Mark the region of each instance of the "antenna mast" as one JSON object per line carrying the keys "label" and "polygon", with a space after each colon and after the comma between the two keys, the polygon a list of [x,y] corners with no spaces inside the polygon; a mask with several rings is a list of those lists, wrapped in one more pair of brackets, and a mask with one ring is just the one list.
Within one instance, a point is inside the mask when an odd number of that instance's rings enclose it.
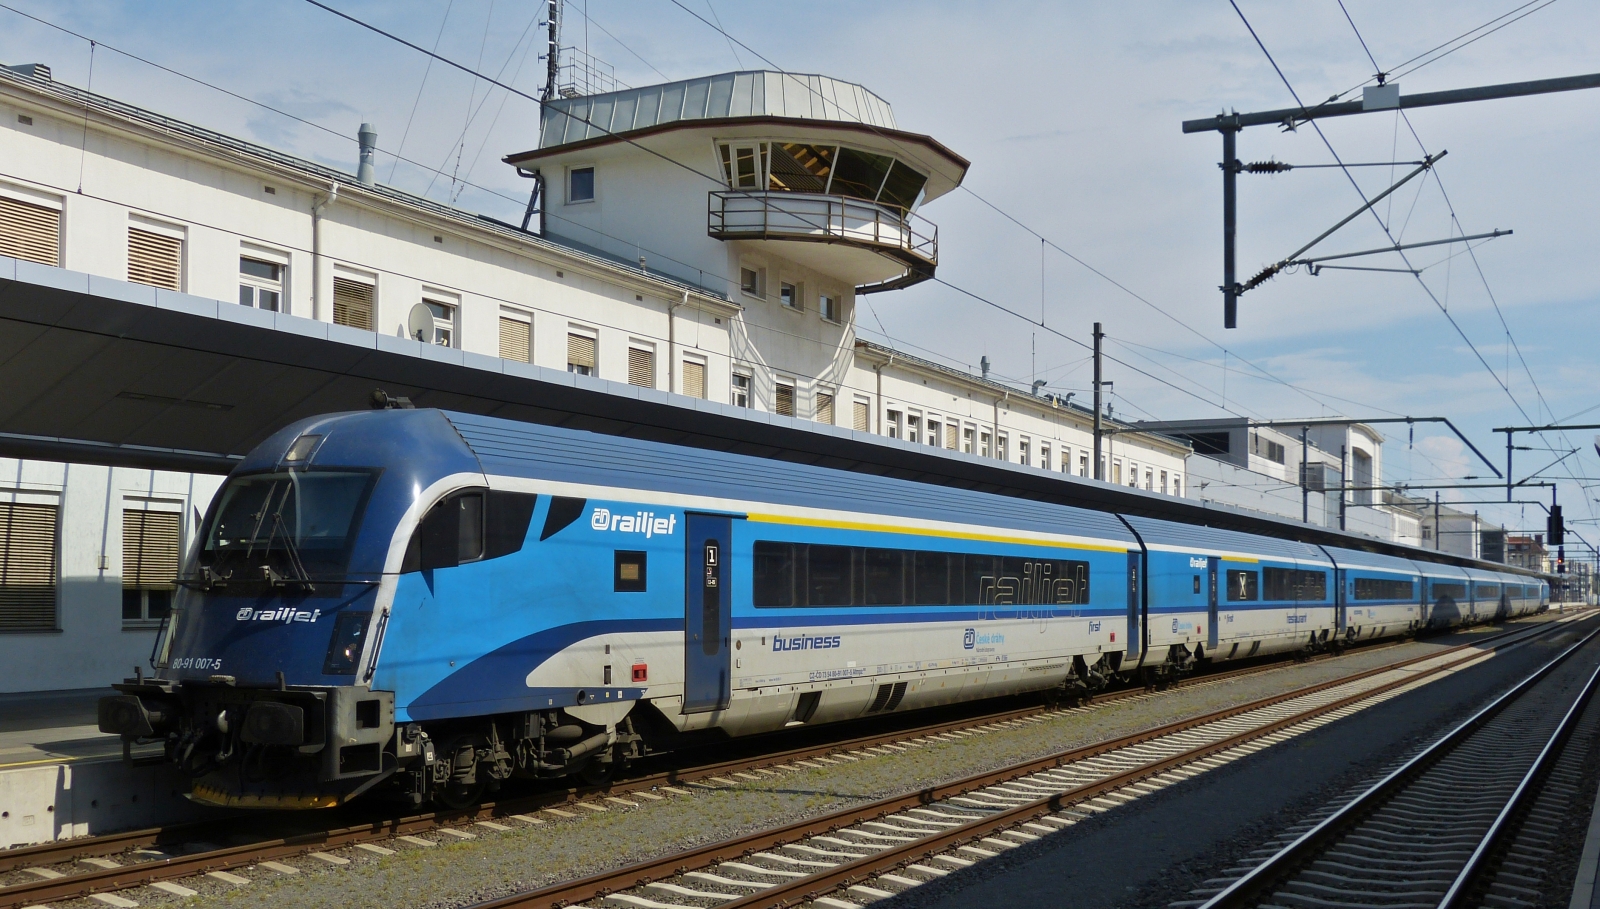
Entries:
{"label": "antenna mast", "polygon": [[562,6],[560,0],[547,0],[548,42],[546,58],[547,62],[547,82],[541,95],[540,102],[547,102],[555,97],[559,78],[559,37]]}

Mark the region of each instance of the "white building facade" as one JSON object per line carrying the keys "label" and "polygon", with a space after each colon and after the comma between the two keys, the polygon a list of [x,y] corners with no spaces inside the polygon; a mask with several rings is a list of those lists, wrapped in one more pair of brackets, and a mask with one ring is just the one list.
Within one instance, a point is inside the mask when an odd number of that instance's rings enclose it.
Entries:
{"label": "white building facade", "polygon": [[[896,129],[888,103],[860,87],[820,77],[738,73],[561,102],[546,109],[542,148],[507,159],[542,181],[543,236],[53,82],[44,67],[0,68],[0,256],[87,274],[94,280],[152,285],[253,310],[265,326],[291,331],[313,319],[331,332],[413,337],[473,356],[511,360],[833,425],[1053,472],[1091,476],[1092,414],[855,338],[857,289],[891,289],[924,279],[937,265],[937,231],[918,213],[924,204],[958,185],[968,163],[932,139]],[[0,692],[92,687],[118,680],[147,658],[181,559],[221,477],[0,458]],[[1185,493],[1187,443],[1159,434],[1124,432],[1109,446],[1108,479],[1175,496]],[[602,134],[589,134],[603,109],[609,111]]]}

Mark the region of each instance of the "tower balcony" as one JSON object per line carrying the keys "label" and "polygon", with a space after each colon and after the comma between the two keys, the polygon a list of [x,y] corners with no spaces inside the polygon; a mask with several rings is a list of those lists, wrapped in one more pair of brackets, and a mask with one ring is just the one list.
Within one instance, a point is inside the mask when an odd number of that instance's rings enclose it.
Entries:
{"label": "tower balcony", "polygon": [[[708,235],[719,240],[736,240],[762,244],[784,244],[782,249],[773,249],[784,257],[852,281],[860,294],[901,288],[932,278],[938,259],[938,227],[930,221],[896,206],[840,195],[786,191],[727,190],[709,193]],[[795,242],[821,244],[814,250],[791,246]]]}

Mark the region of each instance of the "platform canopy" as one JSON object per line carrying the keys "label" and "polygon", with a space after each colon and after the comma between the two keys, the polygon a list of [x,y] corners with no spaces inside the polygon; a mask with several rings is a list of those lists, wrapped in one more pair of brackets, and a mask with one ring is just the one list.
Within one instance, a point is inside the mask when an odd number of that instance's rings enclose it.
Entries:
{"label": "platform canopy", "polygon": [[1016,465],[846,429],[515,362],[0,257],[0,456],[225,474],[258,443],[291,421],[318,414],[369,408],[376,389],[433,407],[884,475],[1037,500],[1194,523],[1400,555],[1412,549],[1251,513]]}

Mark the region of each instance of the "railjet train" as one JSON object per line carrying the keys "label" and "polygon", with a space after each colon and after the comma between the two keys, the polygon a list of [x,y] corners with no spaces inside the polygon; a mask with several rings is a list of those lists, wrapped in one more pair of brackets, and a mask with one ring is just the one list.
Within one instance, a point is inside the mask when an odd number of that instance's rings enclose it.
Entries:
{"label": "railjet train", "polygon": [[733,736],[1029,691],[1091,692],[1116,677],[1164,678],[1199,662],[1340,646],[1345,642],[1533,612],[1548,603],[1548,585],[1537,575],[1376,554],[756,458],[420,408],[339,414],[296,422],[259,446],[230,476],[204,516],[149,677],[130,679],[100,703],[100,728],[133,743],[161,742],[203,804],[320,808],[376,790],[449,806],[469,804],[505,779],[577,775],[600,782],[633,756],[699,739]]}

